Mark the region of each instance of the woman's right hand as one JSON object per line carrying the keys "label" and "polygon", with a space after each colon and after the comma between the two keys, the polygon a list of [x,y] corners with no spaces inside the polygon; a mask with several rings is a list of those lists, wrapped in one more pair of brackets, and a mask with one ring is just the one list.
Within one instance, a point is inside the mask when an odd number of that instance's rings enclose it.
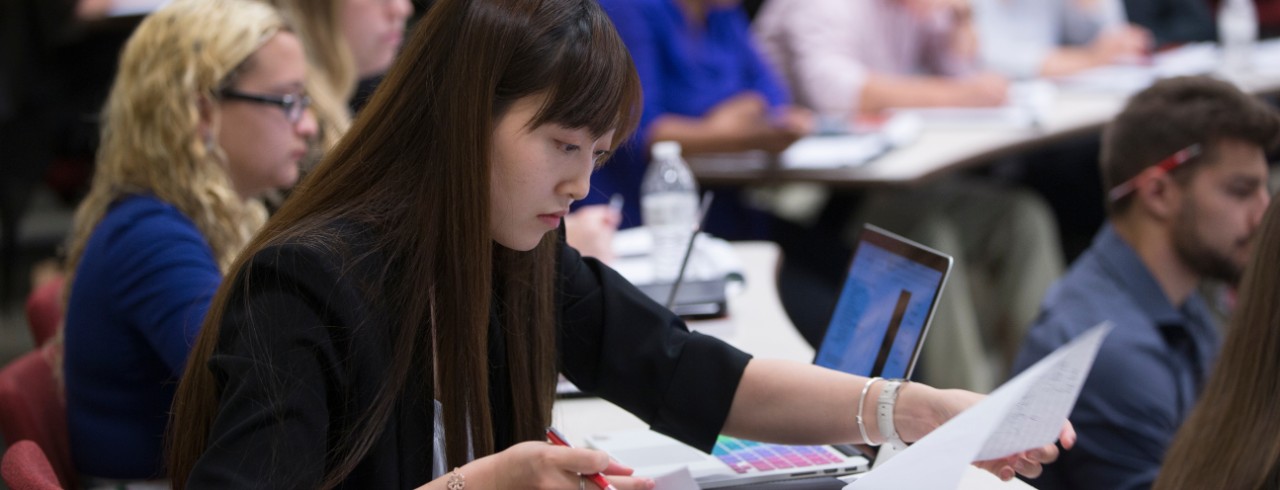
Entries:
{"label": "woman's right hand", "polygon": [[[634,470],[610,459],[607,454],[596,450],[558,446],[543,442],[531,441],[518,444],[498,453],[473,461],[458,470],[467,480],[467,488],[506,488],[576,490],[580,488],[580,474],[603,473],[617,490],[652,490],[656,484],[651,479],[630,476]],[[597,486],[587,478],[584,487],[589,490],[598,490]],[[447,476],[440,479],[440,484],[448,480]]]}

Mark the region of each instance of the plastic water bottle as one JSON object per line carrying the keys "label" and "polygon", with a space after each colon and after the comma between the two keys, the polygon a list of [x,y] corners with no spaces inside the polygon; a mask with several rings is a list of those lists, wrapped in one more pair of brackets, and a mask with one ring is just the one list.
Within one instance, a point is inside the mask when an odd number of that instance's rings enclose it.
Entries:
{"label": "plastic water bottle", "polygon": [[654,143],[651,152],[652,160],[645,173],[641,188],[642,220],[653,236],[652,258],[655,283],[672,283],[679,272],[683,255],[696,223],[698,211],[697,184],[682,156],[680,144],[671,140]]}
{"label": "plastic water bottle", "polygon": [[1222,71],[1228,76],[1245,74],[1251,70],[1253,50],[1258,38],[1258,18],[1253,0],[1224,0],[1221,4],[1217,18],[1220,41],[1222,49]]}

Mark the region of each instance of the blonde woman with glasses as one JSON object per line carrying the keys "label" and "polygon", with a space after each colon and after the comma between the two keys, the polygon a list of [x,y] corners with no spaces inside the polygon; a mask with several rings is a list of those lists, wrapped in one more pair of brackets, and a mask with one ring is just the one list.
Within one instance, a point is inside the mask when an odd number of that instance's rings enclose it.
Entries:
{"label": "blonde woman with glasses", "polygon": [[78,210],[69,246],[69,294],[65,330],[64,376],[73,462],[90,486],[143,486],[164,475],[162,449],[166,418],[176,385],[205,313],[229,265],[265,220],[265,210],[257,198],[272,189],[291,186],[298,177],[298,166],[318,128],[305,87],[307,64],[302,44],[270,5],[242,0],[178,0],[154,12],[141,24],[123,49],[119,70],[104,111],[102,142],[92,189]]}

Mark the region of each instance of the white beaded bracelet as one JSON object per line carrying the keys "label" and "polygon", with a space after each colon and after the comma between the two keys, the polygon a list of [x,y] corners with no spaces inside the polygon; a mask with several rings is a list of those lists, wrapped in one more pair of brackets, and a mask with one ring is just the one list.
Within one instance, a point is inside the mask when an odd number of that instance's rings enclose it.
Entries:
{"label": "white beaded bracelet", "polygon": [[858,399],[855,418],[859,432],[865,444],[872,447],[881,445],[879,443],[873,442],[866,431],[862,414],[866,396],[873,383],[883,378],[878,377],[874,377],[868,379],[862,388]]}
{"label": "white beaded bracelet", "polygon": [[466,485],[465,476],[460,473],[459,468],[455,468],[450,474],[445,487],[449,490],[464,490]]}

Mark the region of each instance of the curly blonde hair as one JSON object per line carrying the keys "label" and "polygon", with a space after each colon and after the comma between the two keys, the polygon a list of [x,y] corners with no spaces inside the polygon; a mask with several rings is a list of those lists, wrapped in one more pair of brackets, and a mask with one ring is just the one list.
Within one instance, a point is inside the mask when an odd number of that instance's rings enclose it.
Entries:
{"label": "curly blonde hair", "polygon": [[277,33],[289,30],[281,16],[268,5],[248,0],[177,0],[146,17],[126,44],[103,114],[101,139],[96,172],[89,194],[77,210],[68,247],[68,285],[63,291],[69,291],[76,269],[92,232],[114,202],[126,195],[148,194],[173,205],[194,223],[208,243],[223,274],[235,257],[265,220],[267,211],[259,201],[243,199],[232,187],[223,150],[216,144],[220,116],[216,103],[218,91],[230,84],[255,52]]}

